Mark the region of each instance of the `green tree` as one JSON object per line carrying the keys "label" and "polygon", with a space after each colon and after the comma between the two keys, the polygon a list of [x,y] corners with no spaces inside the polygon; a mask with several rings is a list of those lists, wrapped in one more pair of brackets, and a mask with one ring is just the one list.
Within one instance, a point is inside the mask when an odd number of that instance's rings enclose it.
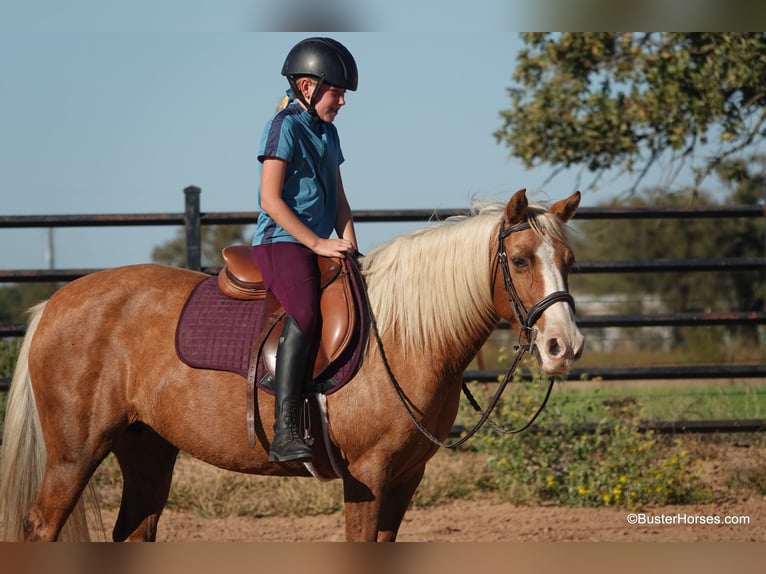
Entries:
{"label": "green tree", "polygon": [[0,287],[0,324],[23,324],[27,322],[26,311],[31,307],[40,302],[49,298],[56,291],[57,285],[50,283],[24,283],[20,284]]}
{"label": "green tree", "polygon": [[511,108],[501,111],[503,126],[494,133],[497,140],[510,148],[511,155],[522,160],[528,168],[543,163],[554,167],[554,175],[564,169],[578,166],[595,174],[596,179],[612,168],[634,177],[634,191],[649,168],[662,157],[668,159],[676,172],[686,165],[695,173],[695,188],[725,160],[756,147],[766,135],[766,33],[523,33],[526,48],[520,52],[509,93]]}
{"label": "green tree", "polygon": [[[243,225],[212,225],[201,227],[202,266],[220,266],[222,262],[221,251],[226,246],[236,244],[249,244],[249,238],[247,238],[247,227]],[[152,258],[154,262],[183,267],[186,262],[186,242],[184,229],[179,229],[174,239],[153,249]]]}

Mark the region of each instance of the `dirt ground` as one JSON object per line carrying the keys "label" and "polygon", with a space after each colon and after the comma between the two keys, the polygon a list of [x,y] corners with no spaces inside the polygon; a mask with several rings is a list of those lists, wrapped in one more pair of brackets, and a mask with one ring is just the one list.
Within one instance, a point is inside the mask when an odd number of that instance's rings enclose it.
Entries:
{"label": "dirt ground", "polygon": [[[488,498],[473,501],[459,500],[428,509],[411,509],[405,517],[397,540],[407,542],[668,542],[766,542],[766,497],[697,506],[669,506],[645,509],[636,515],[642,524],[629,524],[629,511],[614,509],[565,508],[549,506],[522,507]],[[344,541],[343,514],[300,517],[273,517],[259,518],[231,517],[219,519],[204,519],[189,513],[166,511],[160,523],[158,540],[170,542],[219,541],[284,542],[317,542]],[[739,516],[747,517],[750,523],[734,525],[706,524],[701,522],[718,519],[722,521]]]}
{"label": "dirt ground", "polygon": [[[665,506],[645,508],[633,513],[623,509],[604,508],[600,509],[548,506],[519,506],[500,500],[497,495],[485,494],[471,500],[455,500],[425,509],[411,508],[406,515],[397,540],[407,542],[755,542],[766,542],[766,497],[754,491],[745,494],[729,492],[721,480],[725,469],[766,463],[766,449],[744,448],[731,445],[718,449],[714,458],[707,461],[705,475],[714,495],[715,502],[702,505]],[[327,542],[344,540],[344,514],[291,517],[250,517],[202,518],[195,513],[165,510],[159,524],[158,540],[168,542],[294,542]],[[109,530],[116,516],[116,510],[104,509],[104,523]]]}

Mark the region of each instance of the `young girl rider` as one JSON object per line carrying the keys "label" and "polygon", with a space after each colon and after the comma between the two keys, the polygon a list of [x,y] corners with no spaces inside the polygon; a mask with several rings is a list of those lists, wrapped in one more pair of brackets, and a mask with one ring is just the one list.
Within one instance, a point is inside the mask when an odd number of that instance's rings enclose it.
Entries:
{"label": "young girl rider", "polygon": [[299,425],[303,385],[310,380],[321,334],[320,287],[317,256],[342,257],[356,252],[357,244],[353,220],[341,178],[340,165],[344,160],[334,120],[345,101],[345,90],[356,90],[358,80],[356,63],[350,52],[334,39],[314,37],[301,41],[289,51],[281,72],[288,79],[290,90],[278,112],[264,127],[258,158],[260,163],[259,215],[252,244],[252,258],[262,273],[265,285],[283,306],[286,316],[278,347],[275,371],[275,412],[274,435],[270,449],[270,461],[311,461],[311,449],[300,437]]}

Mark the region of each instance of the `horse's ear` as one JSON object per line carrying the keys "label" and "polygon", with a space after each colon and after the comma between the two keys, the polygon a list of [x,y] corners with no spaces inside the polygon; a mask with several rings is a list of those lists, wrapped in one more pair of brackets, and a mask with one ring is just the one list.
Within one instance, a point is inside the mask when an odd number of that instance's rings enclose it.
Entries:
{"label": "horse's ear", "polygon": [[528,201],[526,197],[526,189],[524,188],[517,191],[508,202],[505,208],[505,218],[507,222],[511,226],[523,221],[528,207]]}
{"label": "horse's ear", "polygon": [[549,209],[550,212],[556,215],[564,221],[568,221],[575,213],[579,204],[581,197],[580,191],[577,191],[568,198],[559,201],[553,204]]}

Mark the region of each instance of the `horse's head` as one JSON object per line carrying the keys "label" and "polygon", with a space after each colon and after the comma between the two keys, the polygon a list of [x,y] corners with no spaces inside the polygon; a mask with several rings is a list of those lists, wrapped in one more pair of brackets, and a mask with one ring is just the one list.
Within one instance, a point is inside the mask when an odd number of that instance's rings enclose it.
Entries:
{"label": "horse's head", "polygon": [[575,259],[565,233],[565,224],[575,213],[580,201],[580,192],[576,192],[567,199],[554,203],[548,210],[528,203],[524,188],[512,196],[505,208],[503,219],[499,225],[496,245],[492,246],[493,267],[493,303],[499,315],[510,322],[520,332],[521,344],[529,344],[534,348],[543,371],[551,375],[561,375],[567,373],[573,364],[581,355],[584,339],[574,320],[574,302],[568,292],[568,272]]}

